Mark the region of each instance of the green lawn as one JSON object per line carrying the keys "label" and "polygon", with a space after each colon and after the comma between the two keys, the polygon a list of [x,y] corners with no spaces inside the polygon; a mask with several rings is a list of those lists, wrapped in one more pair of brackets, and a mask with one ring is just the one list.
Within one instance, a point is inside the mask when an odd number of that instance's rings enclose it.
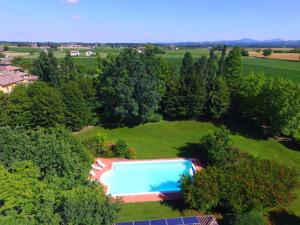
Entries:
{"label": "green lawn", "polygon": [[[190,144],[197,143],[202,136],[217,129],[216,126],[211,123],[206,122],[184,121],[172,122],[162,121],[158,123],[150,123],[131,128],[127,128],[105,129],[101,127],[93,127],[75,135],[84,143],[88,143],[98,132],[103,132],[107,134],[109,140],[116,140],[120,138],[124,139],[128,145],[135,148],[137,152],[137,158],[141,159],[162,158],[177,157],[182,155],[182,150],[187,149]],[[264,158],[274,160],[285,165],[294,166],[300,175],[300,152],[296,150],[290,149],[285,146],[274,139],[263,140],[259,140],[248,138],[235,133],[232,137],[233,143],[242,150],[260,158]],[[141,219],[140,211],[144,208],[149,208],[148,213],[143,213],[142,218],[149,217],[160,218],[161,212],[171,216],[181,216],[181,211],[177,209],[171,210],[170,207],[156,203],[144,203],[142,204],[134,204],[126,205],[122,210],[120,220],[134,219]],[[300,215],[300,188],[297,192],[298,198],[287,207],[298,216]],[[132,213],[128,215],[130,211],[138,213]],[[154,215],[157,210],[157,217]],[[95,154],[91,148],[92,154]]]}

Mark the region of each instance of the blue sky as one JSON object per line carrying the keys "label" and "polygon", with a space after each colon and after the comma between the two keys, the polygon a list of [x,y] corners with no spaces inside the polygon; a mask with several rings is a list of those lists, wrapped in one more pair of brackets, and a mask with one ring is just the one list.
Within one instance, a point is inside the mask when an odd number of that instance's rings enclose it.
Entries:
{"label": "blue sky", "polygon": [[233,40],[244,38],[251,38],[261,40],[279,38],[288,40],[295,39],[300,39],[300,0],[0,0],[1,22],[0,40],[41,41],[72,41],[95,42],[164,42],[222,40]]}

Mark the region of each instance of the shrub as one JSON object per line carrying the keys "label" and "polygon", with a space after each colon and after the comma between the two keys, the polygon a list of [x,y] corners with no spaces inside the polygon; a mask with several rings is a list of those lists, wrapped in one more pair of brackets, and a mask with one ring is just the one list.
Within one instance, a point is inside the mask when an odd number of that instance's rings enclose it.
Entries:
{"label": "shrub", "polygon": [[249,56],[249,52],[247,50],[243,49],[241,52],[242,57],[243,56],[247,56],[245,57]]}
{"label": "shrub", "polygon": [[271,55],[273,52],[273,50],[271,49],[264,49],[263,51],[263,55],[266,57]]}

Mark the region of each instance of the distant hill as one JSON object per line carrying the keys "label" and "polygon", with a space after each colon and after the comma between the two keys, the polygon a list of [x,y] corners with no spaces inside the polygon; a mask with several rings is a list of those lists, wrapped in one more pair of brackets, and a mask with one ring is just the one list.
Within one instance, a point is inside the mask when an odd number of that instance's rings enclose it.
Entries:
{"label": "distant hill", "polygon": [[215,41],[195,42],[186,42],[170,43],[177,46],[199,46],[206,47],[220,45],[232,46],[251,47],[259,47],[264,48],[262,47],[283,48],[299,48],[300,46],[300,40],[285,40],[277,38],[276,39],[264,40],[257,40],[246,38],[238,40],[231,40]]}

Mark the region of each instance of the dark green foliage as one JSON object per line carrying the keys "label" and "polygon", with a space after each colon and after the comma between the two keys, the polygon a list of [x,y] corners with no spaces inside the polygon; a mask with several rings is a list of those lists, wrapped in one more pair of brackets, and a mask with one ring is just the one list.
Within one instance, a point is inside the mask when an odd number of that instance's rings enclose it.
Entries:
{"label": "dark green foliage", "polygon": [[241,51],[241,56],[245,56],[245,57],[249,56],[249,52],[247,50],[243,49]]}
{"label": "dark green foliage", "polygon": [[116,144],[112,146],[112,150],[114,157],[118,157],[127,158],[129,159],[134,158],[132,154],[132,153],[124,140],[120,139],[119,139]]}
{"label": "dark green foliage", "polygon": [[241,113],[247,118],[254,121],[259,126],[264,125],[268,127],[266,131],[272,134],[297,135],[300,131],[299,125],[300,117],[300,90],[299,85],[280,78],[274,79],[268,79],[261,75],[253,74],[241,80],[243,81],[239,87],[237,97],[240,104],[238,108]]}
{"label": "dark green foliage", "polygon": [[267,224],[263,216],[255,212],[247,212],[249,213],[239,214],[231,214],[226,216],[224,220],[226,221],[226,224],[235,225],[265,225]]}
{"label": "dark green foliage", "polygon": [[229,108],[230,104],[230,91],[223,77],[219,76],[214,78],[213,78],[210,83],[210,89],[208,95],[208,101],[207,103],[208,107],[208,111],[212,118],[217,119],[221,118],[222,116],[226,114]]}
{"label": "dark green foliage", "polygon": [[61,93],[56,89],[49,86],[43,83],[37,83],[30,86],[28,91],[31,98],[32,104],[30,110],[32,116],[31,125],[33,127],[39,127],[37,126],[46,127],[54,127],[57,125],[63,124],[64,122],[65,105],[64,104]]}
{"label": "dark green foliage", "polygon": [[79,130],[83,128],[91,119],[91,111],[87,102],[84,98],[84,96],[83,92],[79,87],[78,83],[74,81],[70,81],[70,82],[63,85],[62,88],[62,93],[64,102],[66,107],[65,118],[65,125],[72,130]]}
{"label": "dark green foliage", "polygon": [[221,180],[222,172],[216,167],[208,167],[200,173],[196,173],[193,177],[187,176],[183,176],[181,180],[181,189],[183,192],[183,197],[185,202],[192,208],[196,209],[200,211],[207,211],[215,207],[219,204],[220,199],[219,180]]}
{"label": "dark green foliage", "polygon": [[186,52],[182,61],[182,64],[180,70],[180,74],[182,77],[186,77],[187,78],[192,76],[193,72],[193,61],[192,54],[190,52]]}
{"label": "dark green foliage", "polygon": [[0,164],[10,167],[13,162],[23,160],[30,160],[37,165],[38,165],[41,170],[41,176],[46,177],[52,176],[67,177],[70,183],[76,180],[85,179],[86,168],[88,160],[84,152],[83,146],[73,137],[69,135],[67,131],[61,128],[54,128],[49,130],[39,129],[35,131],[27,131],[23,129],[0,128]]}
{"label": "dark green foliage", "polygon": [[100,78],[100,82],[101,86],[99,92],[98,91],[101,101],[101,108],[105,121],[109,121],[120,125],[123,124],[127,125],[140,123],[148,120],[149,116],[153,114],[158,108],[158,104],[161,98],[161,94],[159,88],[157,74],[149,73],[143,56],[132,50],[124,50],[113,62],[108,65],[106,70]]}
{"label": "dark green foliage", "polygon": [[62,216],[63,224],[82,225],[112,225],[117,217],[117,215],[120,207],[116,204],[111,204],[111,199],[105,196],[102,189],[100,188],[98,184],[87,186],[78,186],[70,190],[64,191],[63,193]]}
{"label": "dark green foliage", "polygon": [[59,73],[58,66],[56,58],[55,58],[52,50],[50,49],[48,53],[48,54],[44,52],[41,52],[39,57],[33,62],[32,70],[33,74],[37,75],[42,80],[48,82],[54,86],[59,86],[61,82],[61,78]]}
{"label": "dark green foliage", "polygon": [[9,97],[9,101],[7,107],[7,115],[9,116],[7,120],[8,121],[8,125],[14,127],[19,126],[30,127],[31,125],[31,117],[30,109],[32,104],[31,100],[28,95],[27,92],[26,86],[20,85],[18,85],[10,95]]}
{"label": "dark green foliage", "polygon": [[78,75],[78,71],[76,67],[73,59],[69,52],[68,52],[62,62],[60,67],[60,71],[62,82],[66,83],[67,82],[73,80],[75,80]]}
{"label": "dark green foliage", "polygon": [[49,177],[53,179],[45,179],[41,176],[39,168],[29,161],[14,162],[9,169],[6,169],[0,164],[0,200],[1,204],[0,211],[0,224],[11,225],[21,224],[32,225],[45,224],[49,225],[66,224],[78,224],[92,225],[96,224],[103,225],[111,225],[116,218],[119,210],[118,204],[112,202],[110,198],[105,195],[101,187],[97,184],[78,184],[67,187],[62,183],[66,182],[61,178]]}
{"label": "dark green foliage", "polygon": [[242,66],[241,51],[239,47],[234,47],[229,53],[226,59],[226,64],[225,75],[229,86],[232,90],[230,91],[234,92],[236,90],[234,90],[238,85],[238,78],[241,76],[242,72]]}
{"label": "dark green foliage", "polygon": [[259,160],[231,147],[230,143],[229,134],[225,130],[221,130],[212,135],[207,136],[202,139],[201,147],[199,153],[201,155],[205,155],[205,157],[200,159],[206,159],[206,163],[211,165],[191,178],[183,177],[181,184],[186,203],[192,207],[199,210],[209,210],[215,207],[220,207],[227,211],[235,213],[245,213],[254,210],[258,210],[269,209],[289,202],[294,198],[294,194],[293,190],[297,187],[296,173],[294,169],[284,166],[268,160]]}
{"label": "dark green foliage", "polygon": [[2,126],[6,126],[8,123],[9,115],[7,113],[7,108],[9,101],[9,96],[0,91],[0,107],[1,105],[0,110],[0,127]]}
{"label": "dark green foliage", "polygon": [[223,46],[222,51],[221,58],[220,56],[219,63],[219,69],[218,73],[219,75],[223,75],[224,77],[225,73],[226,60],[227,48],[226,46],[225,46]]}
{"label": "dark green foliage", "polygon": [[6,44],[3,48],[4,51],[8,51],[9,50],[9,46],[7,45]]}
{"label": "dark green foliage", "polygon": [[266,57],[271,55],[273,52],[273,50],[271,49],[264,49],[263,51],[263,55]]}
{"label": "dark green foliage", "polygon": [[57,199],[56,198],[56,190],[50,185],[43,181],[39,180],[40,176],[39,168],[29,161],[25,161],[21,162],[17,162],[11,165],[10,171],[9,171],[0,165],[0,200],[1,204],[0,211],[0,223],[5,221],[9,224],[59,224],[60,218],[55,209]]}
{"label": "dark green foliage", "polygon": [[205,136],[201,139],[201,143],[200,148],[201,148],[200,157],[201,159],[201,155],[204,158],[207,165],[220,165],[225,161],[230,160],[230,159],[232,155],[230,149],[232,148],[232,144],[229,136],[229,132],[226,128],[222,127],[221,129],[217,131],[210,135]]}

